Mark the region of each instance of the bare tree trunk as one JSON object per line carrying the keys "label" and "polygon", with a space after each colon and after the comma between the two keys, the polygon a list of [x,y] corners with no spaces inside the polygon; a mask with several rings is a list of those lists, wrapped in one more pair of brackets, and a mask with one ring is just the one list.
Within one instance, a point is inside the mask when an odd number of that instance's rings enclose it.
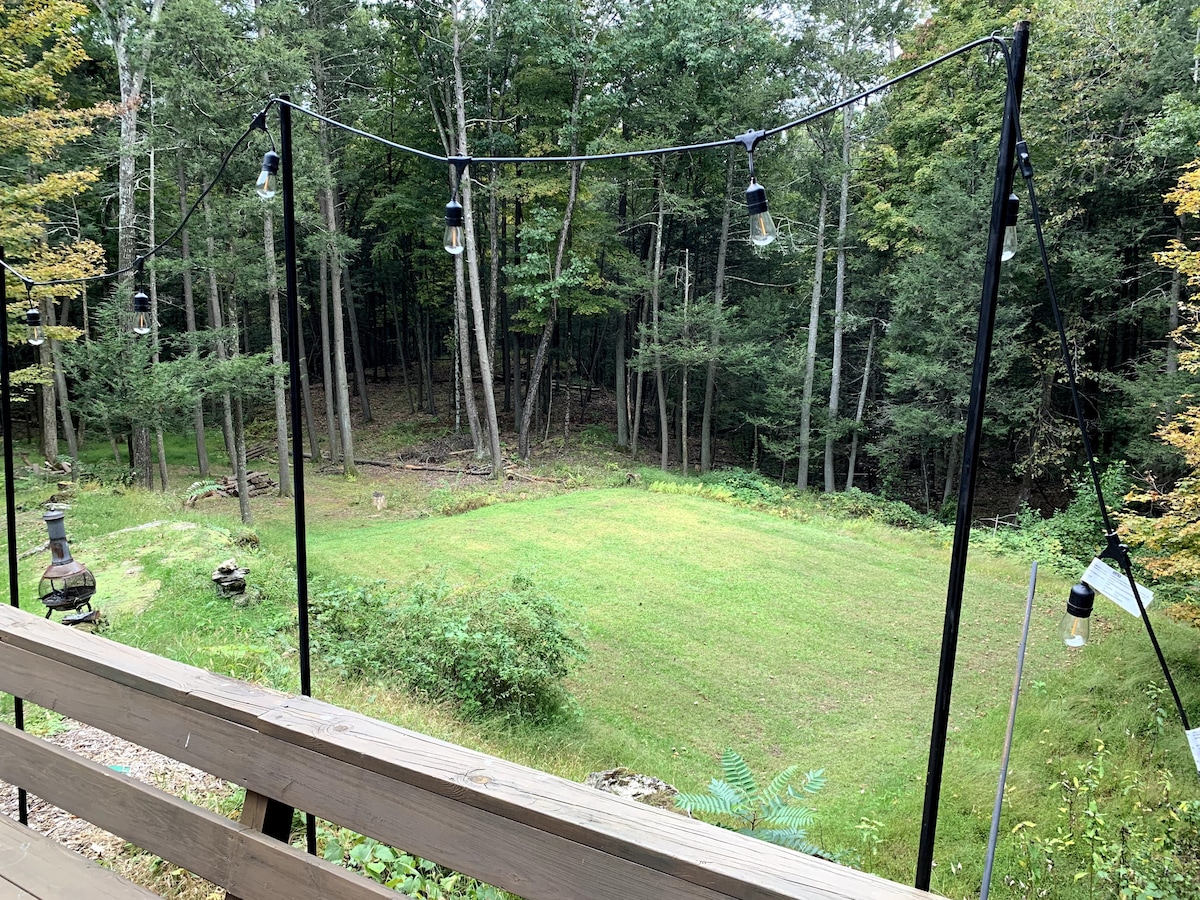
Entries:
{"label": "bare tree trunk", "polygon": [[[121,103],[119,109],[120,133],[120,155],[118,163],[118,266],[123,269],[130,267],[134,259],[136,243],[135,219],[136,215],[136,152],[138,116],[141,105],[141,92],[150,52],[154,42],[154,32],[165,0],[153,0],[143,18],[135,14],[134,6],[119,0],[96,0],[102,28],[107,31],[117,70]],[[131,273],[122,279],[125,284],[133,278]]]}
{"label": "bare tree trunk", "polygon": [[[498,479],[504,470],[500,445],[489,337],[489,331],[485,324],[481,292],[481,281],[473,211],[473,194],[469,170],[462,177],[461,192],[465,230],[464,239],[467,274],[469,283],[476,349],[481,377],[492,477]],[[460,57],[459,33],[457,27],[454,32],[453,56],[455,101],[458,127],[458,153],[464,156],[468,154],[465,97]],[[495,305],[493,296],[492,310],[493,314],[493,333]]]}
{"label": "bare tree trunk", "polygon": [[665,215],[664,179],[660,170],[658,182],[658,209],[656,222],[653,267],[651,282],[651,313],[652,337],[654,345],[654,366],[655,384],[658,402],[661,457],[660,468],[664,471],[668,470],[669,454],[669,427],[667,411],[667,404],[660,347],[659,320],[659,309],[662,268],[663,242],[663,231]]}
{"label": "bare tree trunk", "polygon": [[[643,348],[639,337],[639,343],[637,354],[634,409],[631,440],[631,458],[636,459],[638,450],[640,427],[643,409],[645,373]],[[649,304],[643,301],[640,310],[641,325],[644,326],[648,312]]]}
{"label": "bare tree trunk", "polygon": [[959,466],[960,435],[957,431],[952,435],[946,458],[947,462],[942,494],[941,503],[943,507],[953,495],[955,480],[955,473]]}
{"label": "bare tree trunk", "polygon": [[[348,385],[346,371],[346,349],[342,295],[342,261],[335,241],[338,230],[333,187],[326,186],[322,189],[328,234],[330,239],[329,248],[332,329],[333,333],[332,360],[334,383],[338,406],[338,421],[341,439],[342,468],[344,475],[349,476],[356,474]],[[322,148],[327,168],[331,166],[327,141],[322,141]]]}
{"label": "bare tree trunk", "polygon": [[[518,435],[518,451],[522,459],[529,459],[529,430],[550,340],[557,322],[558,310],[557,294],[552,297],[545,324],[531,366]],[[570,178],[567,198],[552,275],[553,280],[558,280],[562,275],[573,215],[577,199],[581,164],[573,162],[570,167]],[[570,119],[572,123],[577,122],[582,99],[584,78],[581,73],[576,80]],[[578,129],[571,128],[570,155],[576,155],[578,148]]]}
{"label": "bare tree trunk", "polygon": [[[58,403],[63,432],[68,448],[68,452],[72,462],[72,480],[76,477],[78,469],[78,440],[71,415],[66,381],[61,359],[61,343],[52,338],[47,342],[51,347],[51,357],[53,361],[53,374],[55,393]],[[55,306],[52,299],[47,305],[47,313],[46,324],[52,327],[56,325]]]}
{"label": "bare tree trunk", "polygon": [[321,318],[322,373],[326,413],[326,423],[330,446],[330,462],[335,463],[341,460],[341,441],[338,429],[336,413],[337,407],[337,392],[334,388],[329,321],[329,282],[328,249],[323,249],[321,253],[319,272],[320,285],[319,290]]}
{"label": "bare tree trunk", "polygon": [[876,333],[876,323],[872,321],[864,367],[862,382],[859,394],[851,443],[845,489],[850,490],[854,484],[859,438],[859,434],[864,415],[872,367],[873,351]]}
{"label": "bare tree trunk", "polygon": [[[160,360],[161,345],[159,339],[157,273],[155,265],[151,265],[148,274],[151,324],[152,364],[157,365]],[[153,148],[149,151],[148,232],[148,243],[151,248],[157,245],[156,232],[156,153]],[[163,432],[161,422],[156,422],[156,447],[161,490],[165,493],[168,489],[168,473]],[[151,118],[151,129],[154,125],[152,109]],[[149,482],[154,481],[151,475]]]}
{"label": "bare tree trunk", "polygon": [[[309,378],[309,367],[303,326],[298,323],[297,328],[297,335],[299,347],[299,367],[302,402],[311,455],[314,461],[319,461],[323,458],[321,453],[318,432],[313,411]],[[302,463],[298,460],[297,465]]]}
{"label": "bare tree trunk", "polygon": [[616,314],[617,322],[614,350],[614,363],[617,427],[617,445],[623,448],[629,446],[629,422],[626,347],[626,322],[627,312],[623,311]]}
{"label": "bare tree trunk", "polygon": [[[1179,316],[1182,297],[1182,272],[1180,268],[1174,267],[1172,275],[1172,280],[1170,292],[1166,363],[1166,374],[1171,377],[1178,372],[1178,343],[1174,334],[1179,326]],[[1184,240],[1184,216],[1180,215],[1176,219],[1176,239],[1182,244]],[[1200,62],[1200,54],[1196,58]]]}
{"label": "bare tree trunk", "polygon": [[[208,298],[210,327],[219,330],[223,328],[223,315],[216,272],[213,262],[215,258],[215,243],[212,231],[210,204],[207,197],[202,201],[206,224],[206,242],[209,262],[207,270],[208,274]],[[237,458],[231,399],[227,390],[222,396],[223,412],[222,428],[228,457],[236,474]],[[224,338],[218,338],[215,347],[218,360],[222,362],[228,359],[228,350]]]}
{"label": "bare tree trunk", "polygon": [[[681,472],[685,475],[689,475],[688,420],[688,388],[689,368],[685,363],[681,368],[681,395],[678,422],[681,464]],[[685,250],[683,297],[683,318],[684,343],[688,342],[690,338],[688,318],[690,297],[690,250]]]}
{"label": "bare tree trunk", "polygon": [[[484,445],[474,393],[473,372],[470,350],[471,345],[466,306],[466,289],[463,256],[459,255],[454,258],[455,274],[455,332],[458,367],[456,371],[460,379],[459,386],[465,407],[476,460],[484,456]],[[457,399],[460,391],[456,388],[456,430],[458,426],[457,409]]]}
{"label": "bare tree trunk", "polygon": [[289,460],[286,393],[283,369],[282,329],[281,325],[278,282],[273,226],[273,216],[270,206],[264,204],[263,211],[264,245],[272,354],[272,362],[275,368],[273,380],[275,411],[278,465],[278,493],[280,497],[290,497],[292,493]]}
{"label": "bare tree trunk", "polygon": [[[180,249],[182,268],[182,280],[186,333],[193,336],[197,331],[193,282],[191,266],[189,230],[185,227],[180,232]],[[207,455],[203,397],[197,397],[193,411],[193,421],[196,443],[198,466],[201,479],[207,479],[209,472],[209,459]],[[187,215],[188,205],[187,199],[188,185],[181,152],[176,155],[181,219]]]}
{"label": "bare tree trunk", "polygon": [[[39,392],[41,400],[41,447],[43,456],[47,462],[54,463],[58,455],[58,430],[55,382],[53,378],[49,381],[39,384]],[[38,361],[44,370],[53,371],[54,363],[52,348],[55,341],[47,340],[38,347]],[[48,325],[53,321],[53,298],[39,300],[37,305],[41,308],[43,321]]]}
{"label": "bare tree trunk", "polygon": [[834,492],[836,488],[834,469],[834,437],[839,409],[844,323],[844,309],[846,258],[846,239],[848,222],[852,108],[846,105],[843,110],[842,137],[842,163],[837,250],[833,344],[831,364],[831,381],[824,457],[825,493]]}
{"label": "bare tree trunk", "polygon": [[[711,337],[711,354],[707,368],[701,428],[701,473],[710,472],[712,464],[712,417],[717,367],[716,355],[721,336],[719,326],[714,325]],[[729,153],[728,158],[725,197],[714,285],[713,305],[719,314],[723,306],[726,262],[731,219],[732,195],[734,180],[734,153]]]}
{"label": "bare tree trunk", "polygon": [[816,237],[813,288],[810,309],[804,383],[801,405],[797,483],[799,489],[804,490],[808,488],[808,477],[811,437],[811,416],[821,297],[822,290],[828,187],[822,182],[819,205]]}
{"label": "bare tree trunk", "polygon": [[362,351],[357,320],[356,306],[353,298],[349,266],[345,265],[343,269],[343,286],[349,325],[356,383],[363,415],[364,424],[373,420],[367,389]]}
{"label": "bare tree trunk", "polygon": [[235,469],[238,488],[239,510],[242,523],[248,525],[253,522],[249,493],[249,486],[247,474],[243,405],[241,396],[237,395],[234,399],[234,423],[236,462]]}

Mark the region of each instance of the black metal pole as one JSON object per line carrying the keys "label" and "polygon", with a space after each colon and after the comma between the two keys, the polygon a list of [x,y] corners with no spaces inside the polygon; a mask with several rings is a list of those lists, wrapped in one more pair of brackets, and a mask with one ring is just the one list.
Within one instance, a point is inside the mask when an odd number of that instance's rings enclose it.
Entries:
{"label": "black metal pole", "polygon": [[949,717],[952,685],[971,525],[978,458],[982,441],[983,415],[1000,277],[1000,263],[1008,197],[1012,189],[1020,107],[1029,39],[1029,22],[1020,22],[1016,25],[1010,52],[1006,94],[997,165],[978,328],[958,495],[957,513],[951,555],[947,600],[938,674],[915,883],[916,888],[929,891],[933,861],[933,853]]}
{"label": "black metal pole", "polygon": [[[10,390],[7,297],[7,274],[0,270],[0,426],[3,432],[3,459],[5,482],[6,526],[10,606],[19,609],[19,591],[13,448],[13,432],[11,412]],[[19,820],[22,825],[28,825],[27,793],[24,788],[18,788],[18,808]],[[14,720],[16,729],[24,731],[24,714],[23,699],[14,695]],[[4,251],[0,246],[0,261],[5,260]]]}
{"label": "black metal pole", "polygon": [[[283,214],[289,370],[289,393],[293,462],[293,489],[301,691],[304,696],[312,696],[308,599],[308,580],[303,449],[303,429],[301,400],[300,337],[301,320],[298,287],[291,108],[287,103],[278,104],[280,117],[281,183],[283,195]],[[306,844],[309,853],[315,855],[317,850],[315,816],[306,813]],[[280,99],[288,100],[287,94]]]}

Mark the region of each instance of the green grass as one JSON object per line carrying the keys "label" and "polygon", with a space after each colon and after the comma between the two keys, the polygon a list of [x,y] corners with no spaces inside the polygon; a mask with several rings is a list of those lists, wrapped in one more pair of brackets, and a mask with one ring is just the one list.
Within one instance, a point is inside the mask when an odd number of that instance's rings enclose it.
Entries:
{"label": "green grass", "polygon": [[[428,486],[399,478],[374,482],[312,477],[308,518],[310,571],[402,583],[414,577],[506,579],[519,570],[568,603],[586,627],[590,656],[570,681],[581,712],[572,723],[540,728],[493,720],[464,721],[449,707],[421,703],[385,684],[347,683],[316,660],[318,696],[442,737],[570,777],[621,764],[695,791],[716,774],[719,754],[727,745],[743,753],[755,772],[768,777],[790,763],[827,770],[812,839],[829,850],[855,850],[861,818],[879,821],[877,855],[862,851],[863,866],[903,882],[912,878],[945,595],[948,549],[939,533],[900,531],[874,522],[829,518],[812,505],[793,518],[693,496],[628,489],[561,492],[561,487],[508,485],[495,490],[502,499],[525,499],[440,517]],[[95,568],[113,637],[204,667],[294,690],[296,669],[290,502],[267,498],[254,501],[262,550],[237,546],[236,501],[206,501],[198,511],[183,511],[177,498],[103,488],[79,492],[67,522],[76,557]],[[1008,837],[1010,827],[1025,820],[1053,833],[1059,802],[1053,783],[1089,757],[1097,737],[1108,743],[1113,771],[1173,765],[1185,796],[1198,796],[1177,724],[1158,728],[1147,686],[1159,673],[1138,624],[1114,609],[1098,608],[1098,639],[1081,654],[1067,655],[1054,636],[1068,582],[1043,570],[1038,591],[997,878],[1019,875],[1025,839]],[[933,887],[951,897],[977,895],[1028,577],[1025,563],[973,552],[964,605]],[[1192,709],[1200,702],[1195,632],[1156,617],[1163,643]],[[234,555],[247,564],[262,601],[243,609],[217,598],[207,577],[217,562]],[[43,540],[36,505],[54,487],[26,488],[19,543],[23,549]],[[33,592],[44,558],[21,563],[26,607],[38,606]],[[389,496],[389,509],[376,514],[369,500],[374,489]],[[1026,896],[995,881],[993,896]],[[120,531],[145,521],[170,523],[139,531]]]}

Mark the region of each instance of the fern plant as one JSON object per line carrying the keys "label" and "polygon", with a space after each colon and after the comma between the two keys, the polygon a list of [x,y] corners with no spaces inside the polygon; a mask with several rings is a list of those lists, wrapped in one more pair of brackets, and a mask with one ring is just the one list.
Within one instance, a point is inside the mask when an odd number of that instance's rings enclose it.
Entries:
{"label": "fern plant", "polygon": [[808,840],[807,829],[815,819],[815,809],[801,803],[805,794],[817,794],[825,784],[823,769],[811,770],[800,777],[800,768],[797,764],[785,768],[761,789],[743,757],[732,749],[726,749],[720,758],[724,779],[713,778],[706,793],[698,794],[679,793],[676,797],[676,806],[690,815],[696,814],[713,819],[713,824],[828,860],[829,855]]}

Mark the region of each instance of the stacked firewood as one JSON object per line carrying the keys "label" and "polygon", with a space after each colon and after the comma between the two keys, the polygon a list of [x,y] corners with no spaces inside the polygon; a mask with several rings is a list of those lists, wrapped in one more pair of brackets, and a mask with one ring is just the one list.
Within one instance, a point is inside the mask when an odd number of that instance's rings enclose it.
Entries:
{"label": "stacked firewood", "polygon": [[[222,497],[233,498],[238,496],[239,492],[237,478],[232,475],[226,475],[208,482],[195,482],[189,490],[184,504],[190,507],[194,506],[197,501],[209,497]],[[277,482],[264,472],[248,472],[247,479],[249,496],[254,497],[261,496],[277,490]]]}

